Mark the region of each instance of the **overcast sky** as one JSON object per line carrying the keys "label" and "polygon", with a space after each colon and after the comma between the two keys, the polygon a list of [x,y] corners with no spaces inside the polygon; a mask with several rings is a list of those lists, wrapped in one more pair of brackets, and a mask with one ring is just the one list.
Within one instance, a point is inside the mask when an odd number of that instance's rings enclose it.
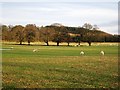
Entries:
{"label": "overcast sky", "polygon": [[39,2],[35,2],[34,0],[30,0],[26,2],[24,2],[21,0],[21,2],[15,2],[15,0],[10,1],[12,2],[5,1],[7,2],[3,1],[0,4],[0,15],[1,13],[0,20],[3,22],[0,22],[1,24],[14,25],[20,24],[22,25],[31,24],[35,24],[38,26],[44,26],[49,25],[53,23],[60,23],[66,26],[77,26],[75,27],[81,26],[85,23],[91,23],[92,25],[97,24],[99,28],[103,31],[113,34],[117,34],[118,32],[118,4],[117,0],[113,2],[110,0],[105,2],[105,0],[100,2],[95,2],[95,0],[92,0],[92,2],[83,2],[79,0],[77,0],[73,2],[73,0],[68,2],[58,0],[58,2],[57,2],[53,0],[51,2],[47,0]]}

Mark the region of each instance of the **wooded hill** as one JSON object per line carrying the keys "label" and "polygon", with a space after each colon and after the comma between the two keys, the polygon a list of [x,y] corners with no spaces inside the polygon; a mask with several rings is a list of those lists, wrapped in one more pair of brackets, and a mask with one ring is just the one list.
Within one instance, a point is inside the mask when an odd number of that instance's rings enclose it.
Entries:
{"label": "wooded hill", "polygon": [[94,42],[119,42],[120,40],[120,35],[113,35],[102,31],[97,29],[97,28],[92,29],[92,30],[86,27],[70,27],[57,24],[55,25],[53,24],[48,26],[42,27],[44,26],[40,27],[39,27],[34,24],[29,24],[25,26],[25,27],[21,25],[11,26],[2,25],[1,27],[2,29],[2,40],[9,41],[15,41],[20,42],[21,45],[23,43],[21,42],[27,41],[29,46],[30,44],[30,42],[37,41],[42,41],[46,43],[46,45],[50,46],[49,45],[49,41],[52,41],[57,43],[57,46],[59,46],[59,43],[64,42],[68,43],[68,47],[70,42],[74,42],[78,43],[79,46],[81,42],[88,42],[89,46],[91,46],[91,43]]}
{"label": "wooded hill", "polygon": [[69,41],[72,42],[78,42],[78,45],[80,45],[80,42],[88,42],[90,46],[91,44],[91,42],[118,42],[120,36],[118,35],[114,35],[98,30],[91,30],[80,27],[67,27],[63,26],[59,27],[55,26],[47,26],[46,29],[48,27],[52,29],[52,28],[56,30],[57,31],[61,32],[61,35],[63,33],[64,34],[65,32],[65,35],[62,36],[64,42],[64,37],[65,39],[66,37],[65,42],[68,37],[69,39]]}

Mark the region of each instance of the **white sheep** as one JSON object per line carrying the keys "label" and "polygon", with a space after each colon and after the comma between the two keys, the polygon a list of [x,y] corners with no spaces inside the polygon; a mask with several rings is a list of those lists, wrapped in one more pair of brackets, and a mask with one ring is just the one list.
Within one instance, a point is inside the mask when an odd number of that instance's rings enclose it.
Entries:
{"label": "white sheep", "polygon": [[100,54],[104,56],[105,55],[104,51],[101,51]]}
{"label": "white sheep", "polygon": [[80,55],[84,55],[85,54],[82,50],[80,53]]}
{"label": "white sheep", "polygon": [[33,49],[33,52],[37,52],[37,49]]}

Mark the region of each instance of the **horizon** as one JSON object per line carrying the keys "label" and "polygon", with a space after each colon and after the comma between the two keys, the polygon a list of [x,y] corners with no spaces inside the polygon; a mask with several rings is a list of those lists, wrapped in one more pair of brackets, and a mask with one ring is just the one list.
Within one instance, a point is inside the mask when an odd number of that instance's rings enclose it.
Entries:
{"label": "horizon", "polygon": [[75,3],[71,2],[35,2],[3,2],[1,5],[1,17],[0,19],[2,20],[1,24],[10,25],[22,25],[24,26],[28,24],[34,24],[37,26],[45,26],[50,25],[54,23],[59,23],[65,26],[76,27],[83,27],[81,26],[85,23],[89,23],[93,25],[97,24],[96,25],[101,29],[99,30],[112,34],[118,34],[118,6],[116,2],[73,2]]}

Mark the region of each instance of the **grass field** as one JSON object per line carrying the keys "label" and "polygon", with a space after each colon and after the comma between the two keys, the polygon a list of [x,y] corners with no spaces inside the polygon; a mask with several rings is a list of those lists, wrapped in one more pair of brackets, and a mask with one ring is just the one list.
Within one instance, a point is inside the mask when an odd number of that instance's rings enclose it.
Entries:
{"label": "grass field", "polygon": [[[3,50],[2,53],[2,68],[3,76],[2,74],[3,86],[5,88],[117,88],[118,86],[118,47],[115,45],[108,45],[88,46],[75,47],[59,46],[60,47],[54,46],[40,46],[36,45],[36,46],[19,45],[3,44],[2,48],[7,49],[8,49],[13,46],[13,49],[9,50]],[[80,56],[80,51],[82,50],[85,52],[85,56]],[[100,51],[102,50],[105,52],[105,56],[100,56]],[[38,49],[38,51],[33,53],[33,49]]]}

